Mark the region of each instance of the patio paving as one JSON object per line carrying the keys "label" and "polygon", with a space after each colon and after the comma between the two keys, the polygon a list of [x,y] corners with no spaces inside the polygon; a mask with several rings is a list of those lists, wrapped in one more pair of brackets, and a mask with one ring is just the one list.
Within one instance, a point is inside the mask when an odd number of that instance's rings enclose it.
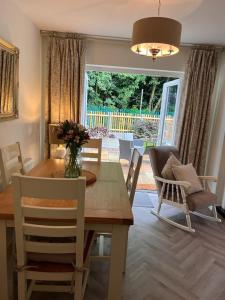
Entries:
{"label": "patio paving", "polygon": [[[149,157],[148,155],[144,155],[137,186],[137,189],[146,190],[156,190],[155,182],[153,176],[152,170],[150,162]],[[105,161],[118,161],[119,159],[119,142],[117,138],[103,138],[102,151],[102,160]],[[123,169],[124,175],[125,179],[126,177],[128,172],[129,166],[129,162],[126,160],[121,159],[120,161]]]}

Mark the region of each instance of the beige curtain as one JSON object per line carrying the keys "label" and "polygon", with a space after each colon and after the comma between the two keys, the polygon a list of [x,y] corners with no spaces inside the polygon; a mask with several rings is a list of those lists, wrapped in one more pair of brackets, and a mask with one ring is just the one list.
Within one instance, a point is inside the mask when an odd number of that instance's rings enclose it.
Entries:
{"label": "beige curtain", "polygon": [[48,124],[61,122],[67,119],[79,122],[81,114],[81,109],[83,102],[84,79],[85,69],[85,41],[76,34],[57,34],[55,33],[49,37],[48,58],[48,78],[47,91],[48,99],[46,105],[46,143],[48,155],[49,157],[48,136]]}
{"label": "beige curtain", "polygon": [[209,133],[209,123],[210,117],[211,101],[217,70],[217,53],[215,48],[209,47],[198,47],[192,49],[189,59],[186,72],[185,89],[184,87],[185,94],[183,99],[185,104],[180,133],[179,146],[182,162],[185,163],[192,162],[198,173],[200,175],[204,174],[205,167]]}
{"label": "beige curtain", "polygon": [[0,113],[3,114],[8,114],[13,112],[14,108],[14,98],[13,100],[14,95],[15,69],[16,60],[15,55],[6,51],[2,49],[0,49]]}

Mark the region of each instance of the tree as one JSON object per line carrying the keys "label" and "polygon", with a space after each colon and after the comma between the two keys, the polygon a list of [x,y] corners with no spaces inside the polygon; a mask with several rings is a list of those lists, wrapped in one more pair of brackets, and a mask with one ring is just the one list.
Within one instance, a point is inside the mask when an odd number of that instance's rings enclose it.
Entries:
{"label": "tree", "polygon": [[143,100],[143,104],[142,108],[147,110],[156,112],[160,111],[161,97],[162,93],[163,85],[166,81],[170,80],[170,78],[164,77],[148,76],[140,74],[121,73],[103,72],[89,71],[88,74],[89,83],[88,94],[88,104],[90,105],[103,106],[120,109],[129,109],[134,108],[139,109],[140,105],[141,90],[144,89]]}
{"label": "tree", "polygon": [[152,89],[151,90],[149,101],[149,103],[148,107],[150,112],[154,109],[154,101],[156,89],[157,87],[160,83],[160,78],[158,77],[152,77],[150,82],[151,82]]}

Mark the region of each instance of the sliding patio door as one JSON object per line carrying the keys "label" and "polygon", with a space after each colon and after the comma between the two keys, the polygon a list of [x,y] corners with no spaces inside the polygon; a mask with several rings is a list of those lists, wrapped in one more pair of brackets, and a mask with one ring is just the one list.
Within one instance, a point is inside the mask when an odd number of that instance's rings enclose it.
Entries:
{"label": "sliding patio door", "polygon": [[161,106],[159,126],[158,139],[157,144],[160,145],[174,145],[175,143],[175,137],[178,115],[180,100],[181,79],[177,79],[172,81],[166,82],[163,86],[162,101]]}

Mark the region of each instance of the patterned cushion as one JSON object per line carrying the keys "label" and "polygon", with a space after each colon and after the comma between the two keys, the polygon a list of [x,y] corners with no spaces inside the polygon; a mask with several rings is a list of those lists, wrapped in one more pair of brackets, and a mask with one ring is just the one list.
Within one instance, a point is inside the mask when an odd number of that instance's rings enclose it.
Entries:
{"label": "patterned cushion", "polygon": [[164,178],[171,180],[175,180],[175,179],[172,168],[174,166],[178,166],[182,165],[180,161],[175,157],[173,153],[170,153],[170,156],[165,165],[161,173]]}
{"label": "patterned cushion", "polygon": [[186,164],[188,165],[172,166],[172,170],[176,180],[181,181],[185,181],[190,183],[190,188],[186,189],[185,190],[187,194],[192,194],[198,192],[203,191],[203,188],[195,170],[192,164]]}

